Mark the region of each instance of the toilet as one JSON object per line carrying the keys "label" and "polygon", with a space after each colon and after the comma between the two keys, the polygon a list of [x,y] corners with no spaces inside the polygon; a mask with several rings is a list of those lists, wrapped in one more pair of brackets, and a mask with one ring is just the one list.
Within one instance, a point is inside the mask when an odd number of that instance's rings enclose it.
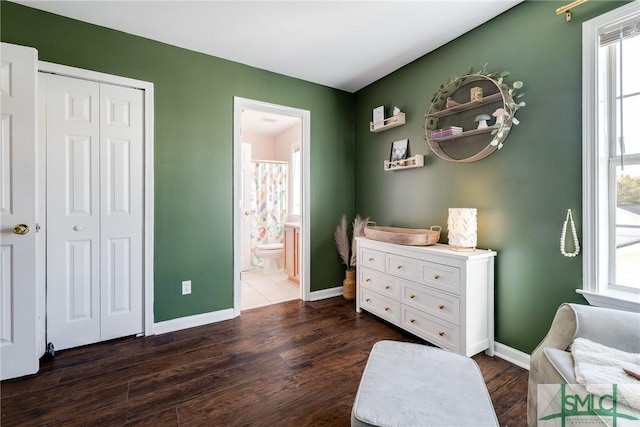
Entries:
{"label": "toilet", "polygon": [[256,245],[256,249],[255,252],[256,256],[263,260],[263,271],[266,273],[273,273],[281,270],[283,253],[284,253],[284,243],[269,243],[267,244],[262,244]]}

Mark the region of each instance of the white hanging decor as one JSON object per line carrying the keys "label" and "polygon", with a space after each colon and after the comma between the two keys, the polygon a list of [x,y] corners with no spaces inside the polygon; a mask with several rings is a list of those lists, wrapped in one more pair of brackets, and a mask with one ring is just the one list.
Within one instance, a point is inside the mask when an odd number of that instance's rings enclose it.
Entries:
{"label": "white hanging decor", "polygon": [[447,211],[449,212],[447,225],[448,231],[448,238],[450,249],[454,250],[471,251],[475,250],[477,243],[477,209],[473,208],[451,208]]}
{"label": "white hanging decor", "polygon": [[[563,225],[560,240],[560,251],[563,256],[568,257],[574,257],[578,255],[580,251],[579,243],[572,215],[571,209],[568,209],[566,218]],[[566,236],[567,226],[570,222],[571,230],[573,235],[574,251],[570,253],[566,252]]]}

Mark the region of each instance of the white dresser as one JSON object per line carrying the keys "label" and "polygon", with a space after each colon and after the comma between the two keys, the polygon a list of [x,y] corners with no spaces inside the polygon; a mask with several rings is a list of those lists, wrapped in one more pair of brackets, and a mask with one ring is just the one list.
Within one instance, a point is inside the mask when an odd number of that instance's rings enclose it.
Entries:
{"label": "white dresser", "polygon": [[494,251],[478,250],[471,252],[451,251],[447,245],[419,246],[408,246],[379,242],[362,237],[357,239],[358,254],[356,287],[356,311],[366,310],[438,346],[467,356],[471,356],[485,350],[488,355],[493,355],[494,343],[493,305],[494,299]]}

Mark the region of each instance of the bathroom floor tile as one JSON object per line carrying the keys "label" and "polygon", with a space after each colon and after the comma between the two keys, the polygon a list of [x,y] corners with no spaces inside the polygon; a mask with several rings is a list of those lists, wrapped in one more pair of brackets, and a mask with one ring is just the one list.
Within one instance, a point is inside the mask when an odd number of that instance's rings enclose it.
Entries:
{"label": "bathroom floor tile", "polygon": [[258,294],[258,293],[252,285],[245,281],[241,281],[241,294],[242,296],[249,295],[254,295]]}
{"label": "bathroom floor tile", "polygon": [[258,285],[273,283],[273,281],[267,277],[263,276],[254,276],[244,279],[245,281],[253,286],[260,286]]}
{"label": "bathroom floor tile", "polygon": [[251,308],[256,308],[272,304],[272,303],[261,295],[257,293],[253,294],[243,295],[242,300],[242,310],[253,309]]}
{"label": "bathroom floor tile", "polygon": [[274,281],[288,280],[287,279],[287,274],[281,271],[281,272],[272,273],[268,274],[265,274],[265,276]]}
{"label": "bathroom floor tile", "polygon": [[242,272],[241,271],[241,276],[243,280],[249,280],[253,278],[260,278],[266,276],[258,269],[254,269],[256,270],[250,270]]}
{"label": "bathroom floor tile", "polygon": [[263,273],[261,269],[256,269],[247,271],[241,273],[241,283],[242,287],[241,296],[241,309],[244,310],[287,301],[292,300],[299,299],[300,295],[300,289],[297,283],[287,280],[287,274],[283,272],[279,272],[267,274]]}

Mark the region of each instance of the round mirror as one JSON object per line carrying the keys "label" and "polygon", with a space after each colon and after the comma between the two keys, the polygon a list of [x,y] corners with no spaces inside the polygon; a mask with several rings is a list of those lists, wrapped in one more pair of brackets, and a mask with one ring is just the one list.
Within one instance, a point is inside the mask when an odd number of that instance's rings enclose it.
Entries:
{"label": "round mirror", "polygon": [[511,128],[514,119],[513,114],[516,108],[507,86],[488,76],[481,74],[468,74],[454,79],[442,86],[434,96],[432,103],[425,117],[425,136],[431,150],[439,157],[445,160],[457,162],[471,162],[483,159],[501,147]]}

